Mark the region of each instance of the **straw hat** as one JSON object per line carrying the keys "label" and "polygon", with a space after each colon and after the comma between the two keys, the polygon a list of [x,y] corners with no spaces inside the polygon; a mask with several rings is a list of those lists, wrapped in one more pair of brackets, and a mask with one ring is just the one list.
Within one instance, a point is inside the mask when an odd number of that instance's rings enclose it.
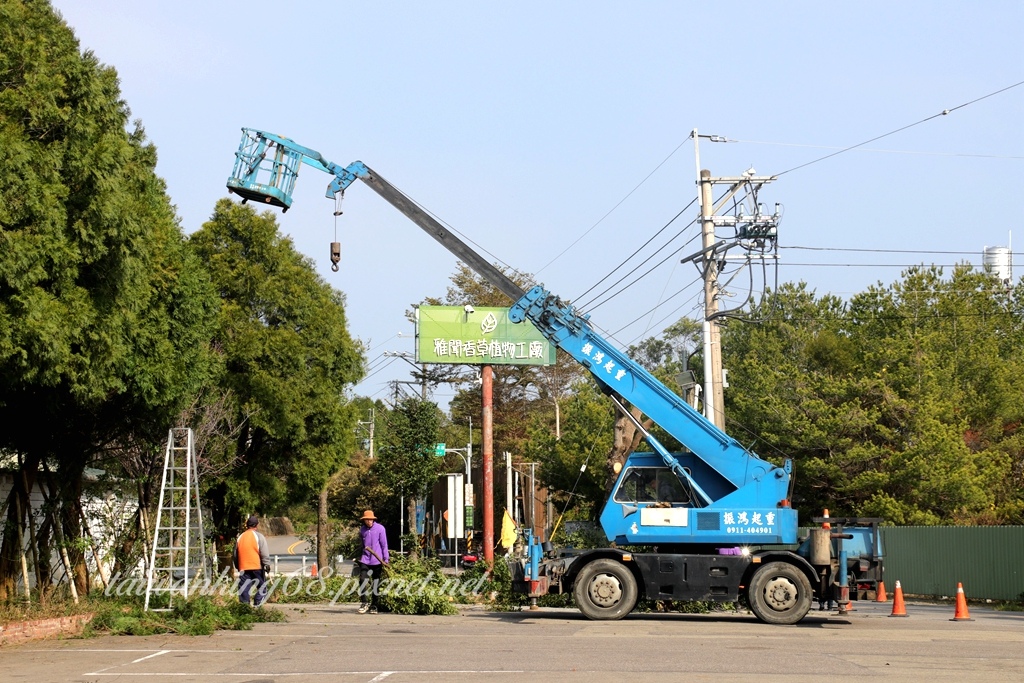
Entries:
{"label": "straw hat", "polygon": [[375,520],[377,519],[374,514],[372,510],[365,510],[360,520],[364,520],[368,519]]}

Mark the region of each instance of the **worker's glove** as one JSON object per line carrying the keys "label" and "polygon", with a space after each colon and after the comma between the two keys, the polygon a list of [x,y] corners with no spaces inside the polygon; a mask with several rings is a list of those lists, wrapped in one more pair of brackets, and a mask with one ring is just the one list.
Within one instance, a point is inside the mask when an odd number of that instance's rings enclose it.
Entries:
{"label": "worker's glove", "polygon": [[270,571],[270,565],[265,565],[263,566],[263,570],[265,573],[269,573]]}

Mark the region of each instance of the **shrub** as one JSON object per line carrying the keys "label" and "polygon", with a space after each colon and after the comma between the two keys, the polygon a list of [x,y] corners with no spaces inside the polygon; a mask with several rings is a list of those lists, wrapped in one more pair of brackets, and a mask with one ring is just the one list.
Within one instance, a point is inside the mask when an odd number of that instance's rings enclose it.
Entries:
{"label": "shrub", "polygon": [[[466,601],[460,589],[468,585],[467,572],[459,577],[444,575],[437,559],[414,559],[394,556],[379,583],[379,603],[382,609],[399,614],[456,614],[456,610],[455,601]],[[271,582],[270,602],[277,603],[352,602],[358,600],[358,577],[342,576],[332,576],[327,578],[289,577]]]}
{"label": "shrub", "polygon": [[480,562],[463,574],[464,580],[478,582],[483,579],[480,594],[481,598],[491,609],[499,611],[518,611],[528,603],[528,598],[521,594],[512,592],[512,574],[508,559],[499,557],[495,559],[493,569],[489,570],[485,562]]}
{"label": "shrub", "polygon": [[218,630],[250,630],[254,623],[284,621],[284,615],[274,610],[255,608],[224,596],[197,596],[187,599],[175,598],[171,611],[144,611],[144,598],[135,595],[127,598],[111,599],[107,598],[95,600],[96,614],[84,631],[85,636],[104,634],[115,635],[150,635],[162,633],[176,633],[186,635],[209,635]]}
{"label": "shrub", "polygon": [[285,577],[279,576],[271,579],[269,601],[273,603],[311,603],[334,602],[351,602],[358,599],[356,592],[357,579],[349,576],[335,575],[324,577],[322,571],[320,577],[289,576]]}
{"label": "shrub", "polygon": [[576,522],[567,524],[558,531],[554,541],[556,545],[565,548],[573,548],[578,550],[608,547],[608,541],[600,527],[596,524]]}
{"label": "shrub", "polygon": [[442,573],[440,563],[435,559],[425,559],[411,560],[399,557],[394,557],[386,570],[381,588],[380,605],[386,610],[401,614],[437,614],[448,615],[457,613],[457,609],[453,603],[455,599],[447,589],[454,585],[451,580],[455,577],[447,577]]}

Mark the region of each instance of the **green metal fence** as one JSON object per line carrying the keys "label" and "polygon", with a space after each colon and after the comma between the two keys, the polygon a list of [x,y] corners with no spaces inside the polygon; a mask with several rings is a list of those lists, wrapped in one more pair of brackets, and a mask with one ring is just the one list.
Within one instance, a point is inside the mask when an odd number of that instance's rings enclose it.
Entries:
{"label": "green metal fence", "polygon": [[957,582],[962,582],[968,599],[1017,600],[1024,592],[1024,526],[1002,526],[998,527],[882,527],[884,562],[884,578],[887,590],[891,591],[898,579],[905,594],[936,596],[956,596]]}

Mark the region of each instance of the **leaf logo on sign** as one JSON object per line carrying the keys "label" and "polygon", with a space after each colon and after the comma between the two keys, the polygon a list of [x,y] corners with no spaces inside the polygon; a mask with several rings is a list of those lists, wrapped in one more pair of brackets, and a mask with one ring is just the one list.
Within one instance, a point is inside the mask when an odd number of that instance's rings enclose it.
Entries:
{"label": "leaf logo on sign", "polygon": [[483,334],[489,334],[495,331],[498,325],[498,321],[496,317],[492,312],[488,312],[481,323],[481,330]]}

